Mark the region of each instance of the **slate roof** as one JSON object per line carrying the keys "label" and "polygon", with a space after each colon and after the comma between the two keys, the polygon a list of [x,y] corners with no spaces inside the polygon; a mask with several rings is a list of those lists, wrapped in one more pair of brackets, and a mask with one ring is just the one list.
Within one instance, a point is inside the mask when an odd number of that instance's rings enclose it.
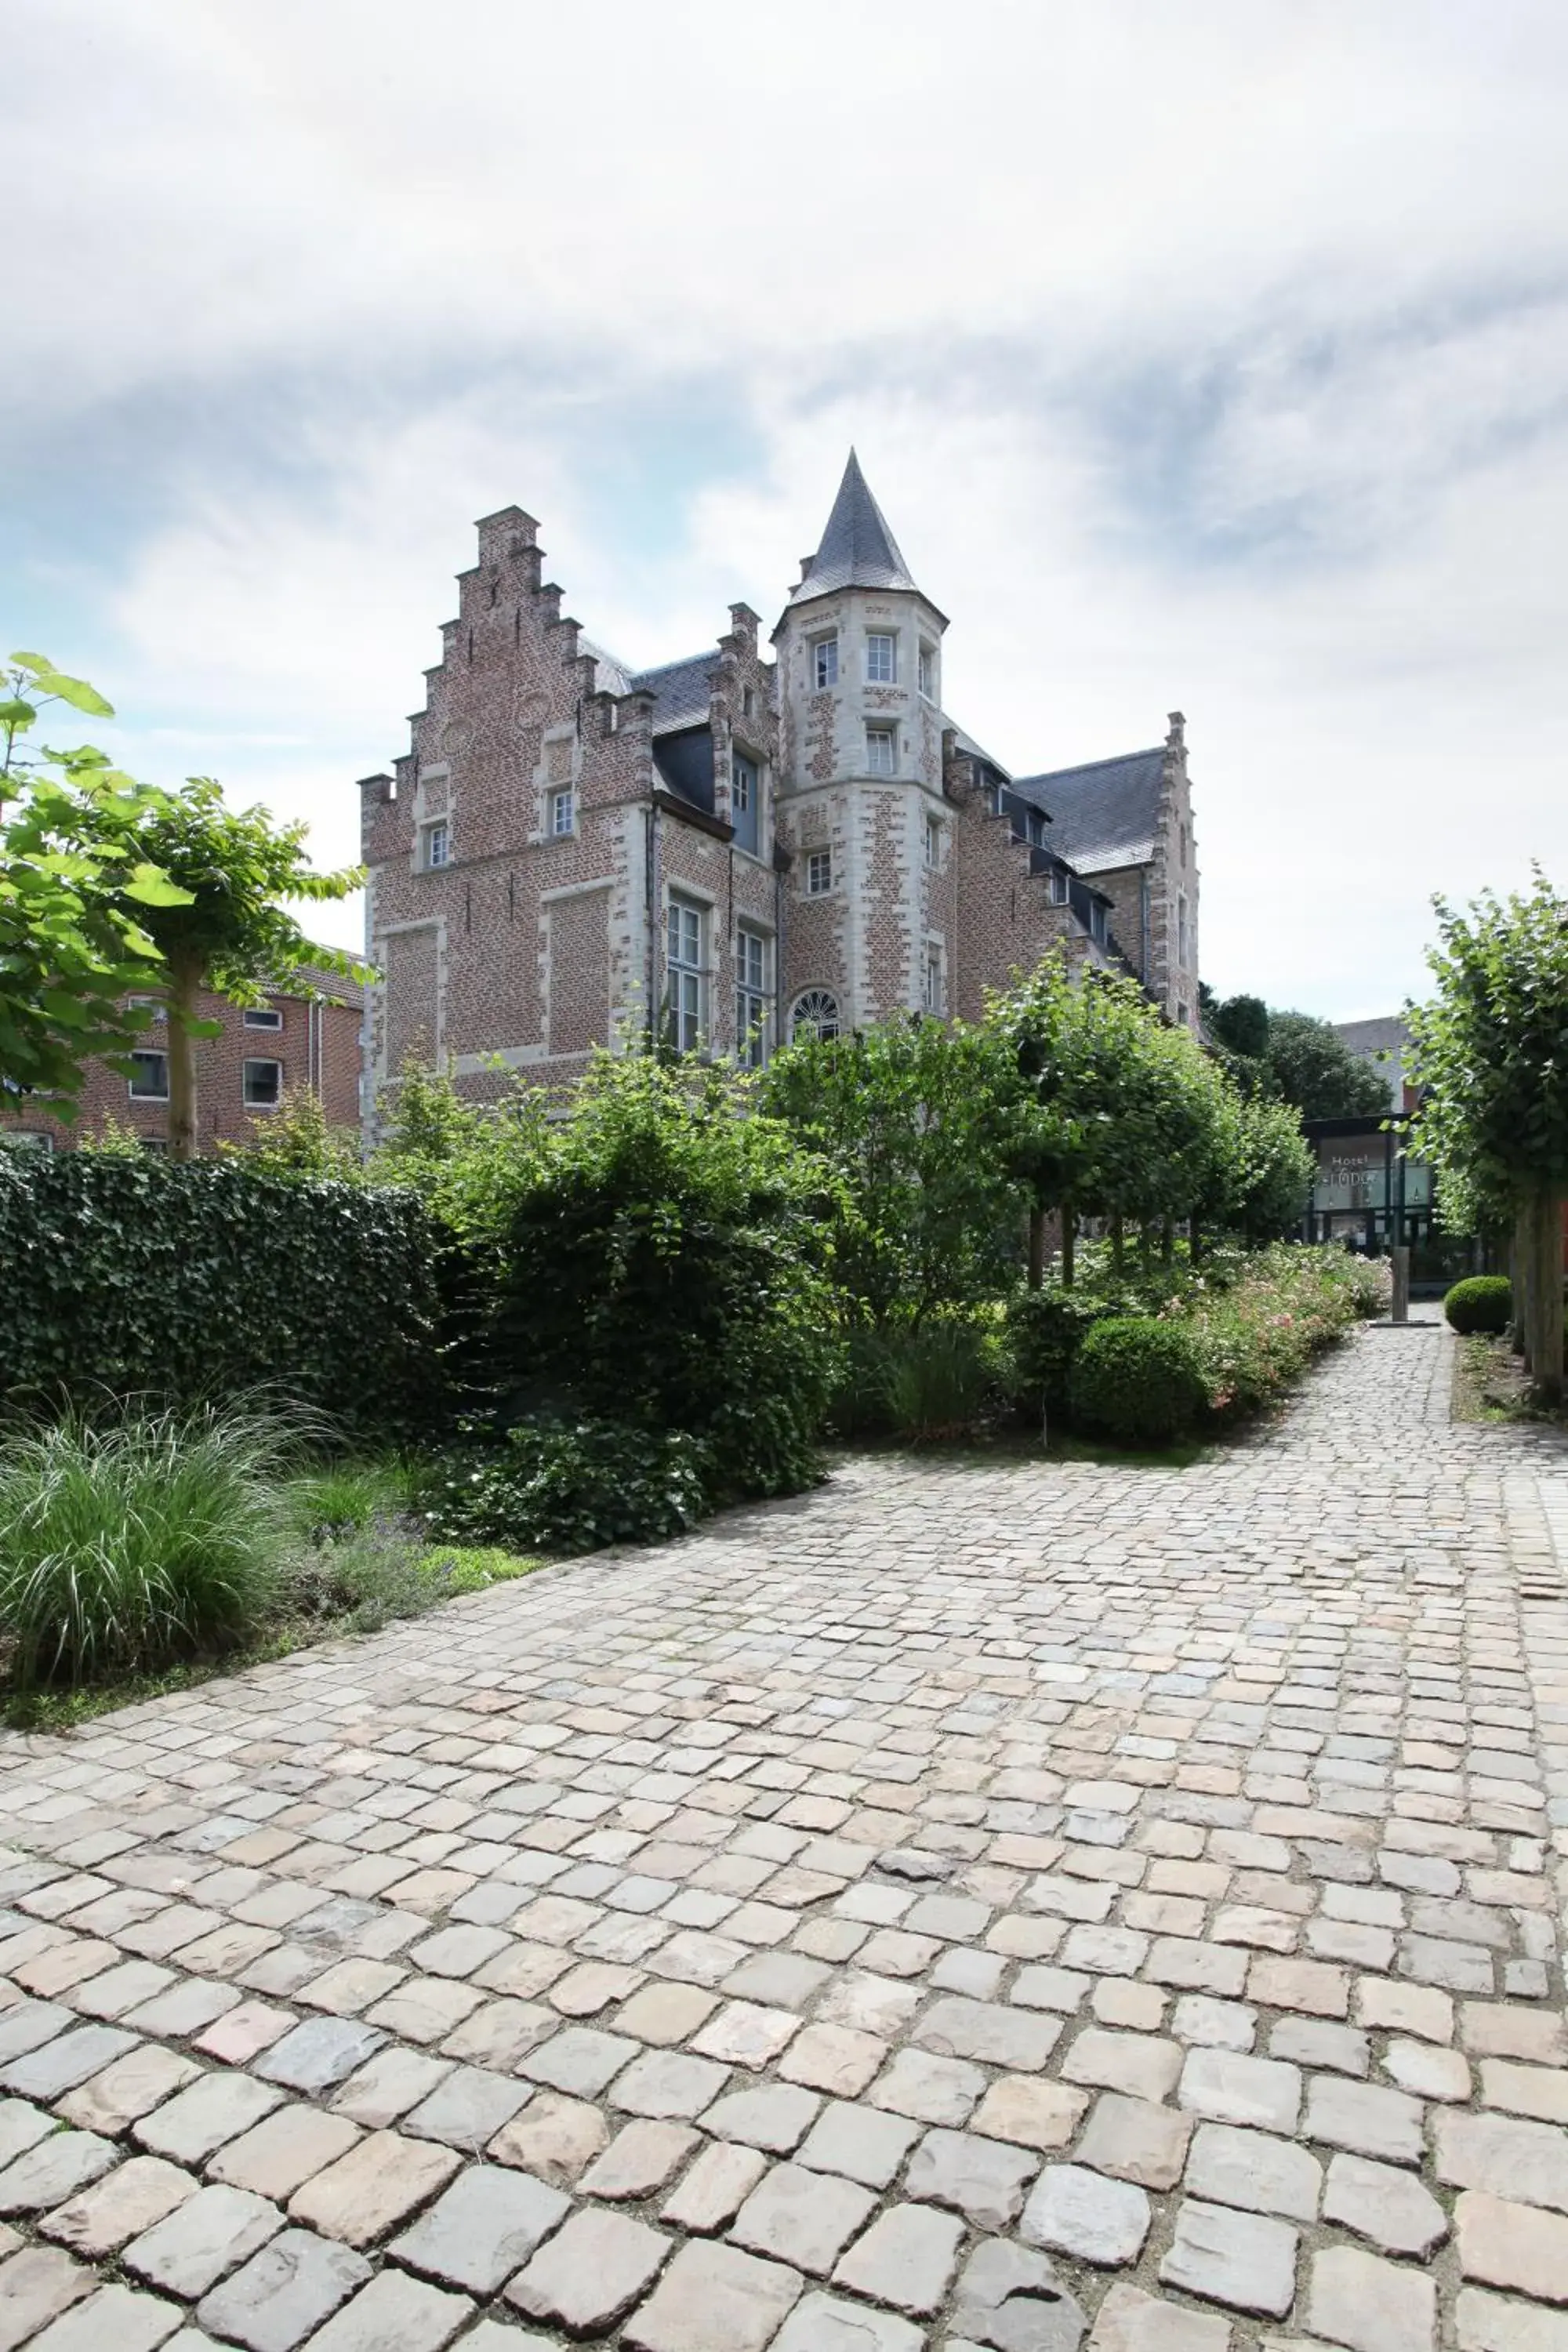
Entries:
{"label": "slate roof", "polygon": [[853,447],[829,519],[811,565],[788,601],[792,606],[849,586],[920,591],[862,473]]}
{"label": "slate roof", "polygon": [[721,656],[716,647],[632,676],[628,690],[652,692],[657,697],[652,719],[652,730],[655,737],[709,722],[712,677]]}
{"label": "slate roof", "polygon": [[1082,872],[1091,873],[1145,863],[1152,857],[1165,749],[1157,747],[1055,772],[1014,779],[1010,789],[1051,817],[1049,845]]}

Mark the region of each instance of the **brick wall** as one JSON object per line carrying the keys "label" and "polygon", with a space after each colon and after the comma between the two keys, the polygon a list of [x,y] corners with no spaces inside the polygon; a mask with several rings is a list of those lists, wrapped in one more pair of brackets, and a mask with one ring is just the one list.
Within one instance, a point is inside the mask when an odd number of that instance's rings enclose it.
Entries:
{"label": "brick wall", "polygon": [[[313,1007],[301,998],[273,993],[268,1007],[281,1016],[281,1027],[272,1031],[247,1025],[241,1009],[208,992],[197,998],[199,1017],[222,1022],[221,1034],[195,1040],[198,1148],[208,1153],[220,1143],[248,1147],[269,1113],[245,1102],[245,1062],[279,1062],[285,1091],[313,1087],[321,1093],[328,1123],[348,1128],[359,1124],[362,1012],[358,1003],[331,1003]],[[128,1079],[100,1063],[89,1066],[77,1120],[73,1124],[26,1108],[0,1122],[0,1140],[45,1137],[54,1148],[69,1148],[82,1134],[100,1133],[110,1120],[133,1131],[155,1148],[167,1142],[168,1101],[133,1097]],[[142,1033],[139,1044],[153,1053],[162,1050],[167,1034],[160,1022]],[[344,984],[324,976],[323,985],[342,988]]]}

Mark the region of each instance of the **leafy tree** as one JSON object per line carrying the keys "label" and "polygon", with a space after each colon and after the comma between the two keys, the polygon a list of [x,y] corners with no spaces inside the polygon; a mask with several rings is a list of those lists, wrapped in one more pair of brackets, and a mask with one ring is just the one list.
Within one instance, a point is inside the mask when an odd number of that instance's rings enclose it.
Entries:
{"label": "leafy tree", "polygon": [[250,1147],[236,1147],[260,1169],[277,1173],[357,1181],[364,1174],[359,1131],[353,1126],[334,1127],[328,1121],[321,1095],[311,1087],[287,1088],[274,1111],[251,1121],[252,1139]]}
{"label": "leafy tree", "polygon": [[763,1080],[766,1108],[837,1172],[841,1187],[833,1196],[835,1276],[856,1317],[876,1326],[904,1319],[917,1326],[948,1307],[976,1303],[1005,1286],[1021,1199],[1004,1150],[1010,1072],[993,1032],[916,1017],[900,1017],[852,1036],[800,1040],[775,1055]]}
{"label": "leafy tree", "polygon": [[1568,907],[1537,868],[1530,892],[1502,899],[1489,890],[1463,915],[1437,899],[1439,943],[1427,953],[1437,992],[1428,1003],[1406,1007],[1416,1075],[1426,1092],[1415,1126],[1420,1149],[1436,1164],[1442,1185],[1463,1184],[1479,1209],[1512,1213],[1515,1279],[1527,1362],[1539,1392],[1549,1401],[1561,1397],[1563,1383],[1563,1200],[1568,1190]]}
{"label": "leafy tree", "polygon": [[163,797],[116,770],[103,752],[90,747],[31,751],[27,741],[43,710],[55,704],[93,716],[112,716],[111,706],[88,683],[61,672],[43,655],[22,652],[0,670],[0,1108],[13,1111],[26,1094],[45,1096],[58,1117],[73,1117],[89,1060],[101,1055],[128,1074],[127,1055],[152,1014],[124,999],[163,985],[161,955],[145,925],[153,909],[166,911],[189,901],[147,857],[139,832]]}
{"label": "leafy tree", "polygon": [[146,926],[164,961],[170,1075],[170,1153],[178,1160],[194,1156],[197,1147],[195,1039],[216,1029],[197,1016],[198,993],[211,989],[241,1004],[261,1004],[268,987],[275,989],[312,964],[355,978],[364,972],[352,957],[311,942],[284,902],[289,899],[323,902],[346,898],[363,878],[360,868],[320,874],[303,857],[304,824],[278,825],[264,808],[230,811],[214,780],[195,777],[176,795],[163,795],[136,829],[144,856],[180,887],[180,904],[148,906]]}
{"label": "leafy tree", "polygon": [[1389,1111],[1389,1087],[1378,1071],[1353,1055],[1331,1023],[1294,1010],[1268,1012],[1266,1065],[1279,1093],[1305,1118],[1373,1117]]}
{"label": "leafy tree", "polygon": [[992,1002],[987,1017],[1006,1045],[1014,1079],[1008,1160],[1030,1196],[1030,1282],[1037,1287],[1042,1276],[1044,1221],[1054,1211],[1063,1222],[1063,1285],[1074,1281],[1076,1220],[1084,1213],[1110,1219],[1114,1256],[1120,1262],[1121,1221],[1130,1217],[1146,1224],[1194,1215],[1209,1190],[1220,1131],[1221,1081],[1192,1039],[1168,1028],[1134,982],[1098,972],[1075,982],[1058,960],[1048,960],[1030,977]]}
{"label": "leafy tree", "polygon": [[1316,1174],[1316,1161],[1292,1106],[1229,1090],[1221,1113],[1221,1131],[1209,1189],[1199,1213],[1224,1230],[1257,1245],[1285,1237],[1298,1227]]}
{"label": "leafy tree", "polygon": [[1213,1003],[1206,1010],[1207,1024],[1214,1037],[1232,1053],[1258,1062],[1268,1058],[1271,1017],[1262,998],[1244,993]]}

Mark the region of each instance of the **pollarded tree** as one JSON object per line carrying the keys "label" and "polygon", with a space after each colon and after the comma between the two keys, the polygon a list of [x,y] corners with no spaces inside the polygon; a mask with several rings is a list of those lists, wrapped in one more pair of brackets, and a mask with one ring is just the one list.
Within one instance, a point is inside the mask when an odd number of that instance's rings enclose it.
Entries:
{"label": "pollarded tree", "polygon": [[178,794],[165,795],[137,829],[142,854],[181,888],[184,903],[148,908],[145,924],[166,964],[162,979],[167,1010],[170,1076],[170,1152],[174,1158],[190,1158],[196,1150],[195,1039],[217,1026],[198,1018],[197,999],[203,990],[216,991],[238,1004],[260,1005],[268,988],[279,988],[310,965],[354,977],[364,976],[354,958],[311,942],[284,902],[341,900],[361,884],[360,868],[322,874],[305,861],[303,824],[279,825],[264,808],[231,811],[213,779],[195,778]]}
{"label": "pollarded tree", "polygon": [[126,999],[163,985],[162,958],[145,926],[149,908],[170,908],[185,898],[144,856],[137,833],[163,797],[114,769],[105,754],[92,747],[30,751],[27,740],[45,709],[58,704],[91,716],[112,717],[111,706],[86,682],[60,672],[42,655],[17,652],[0,672],[0,1108],[16,1109],[30,1097],[43,1097],[57,1115],[69,1119],[89,1061],[101,1056],[129,1075],[129,1053],[152,1016]]}
{"label": "pollarded tree", "polygon": [[1563,1383],[1563,1200],[1568,1190],[1568,908],[1537,868],[1530,892],[1502,899],[1488,891],[1463,916],[1437,899],[1439,944],[1427,953],[1437,992],[1428,1003],[1406,1007],[1416,1077],[1425,1091],[1416,1128],[1419,1147],[1445,1181],[1461,1181],[1482,1201],[1511,1203],[1514,1218],[1514,1267],[1527,1362],[1539,1392],[1549,1401],[1561,1397]]}

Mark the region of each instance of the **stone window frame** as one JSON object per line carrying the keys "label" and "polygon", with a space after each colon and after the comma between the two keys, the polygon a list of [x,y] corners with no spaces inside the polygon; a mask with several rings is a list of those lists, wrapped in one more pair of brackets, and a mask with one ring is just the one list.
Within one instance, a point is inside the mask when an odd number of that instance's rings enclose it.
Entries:
{"label": "stone window frame", "polygon": [[1189,929],[1188,903],[1184,893],[1178,892],[1176,904],[1177,919],[1177,967],[1184,972],[1188,969]]}
{"label": "stone window frame", "polygon": [[925,836],[924,863],[927,872],[941,873],[944,861],[946,827],[941,818],[928,813],[925,818]]}
{"label": "stone window frame", "polygon": [[814,984],[798,991],[790,1008],[790,1042],[800,1039],[804,1020],[813,1038],[835,1038],[842,1034],[842,1016],[837,992],[824,986]]}
{"label": "stone window frame", "polygon": [[[674,1048],[681,1053],[700,1051],[708,1037],[711,972],[710,957],[712,904],[676,886],[667,891],[665,917],[665,962],[667,1018]],[[695,957],[676,954],[677,916],[693,918],[696,936]],[[682,950],[686,943],[686,926],[681,923],[679,935]],[[682,984],[678,993],[678,974]],[[689,1043],[686,1042],[689,1024]]]}
{"label": "stone window frame", "polygon": [[[574,783],[551,786],[547,792],[546,813],[547,816],[546,837],[553,840],[568,838],[575,835],[577,828],[577,796]],[[561,822],[563,808],[566,823]]]}
{"label": "stone window frame", "polygon": [[419,870],[427,873],[445,871],[452,865],[451,829],[449,817],[444,815],[429,820],[421,825],[419,838]]}
{"label": "stone window frame", "polygon": [[[868,775],[896,777],[899,773],[899,731],[896,725],[886,721],[867,721],[865,727],[866,772]],[[883,765],[873,755],[873,744],[887,747],[887,764]]]}
{"label": "stone window frame", "polygon": [[834,854],[830,845],[807,849],[805,863],[804,895],[809,898],[824,898],[832,895],[835,886]]}
{"label": "stone window frame", "polygon": [[[763,1067],[768,1055],[768,1024],[772,995],[775,943],[772,934],[756,922],[738,919],[735,942],[736,1055],[742,1067]],[[754,959],[745,951],[752,946],[759,951]]]}
{"label": "stone window frame", "polygon": [[937,647],[929,640],[922,638],[918,643],[917,662],[917,688],[921,698],[934,705],[939,699],[937,685]]}
{"label": "stone window frame", "polygon": [[[285,1086],[285,1066],[281,1058],[274,1056],[243,1058],[241,1075],[241,1096],[243,1107],[248,1111],[275,1110],[281,1106]],[[270,1096],[253,1095],[251,1072],[268,1070],[276,1073],[275,1090]]]}
{"label": "stone window frame", "polygon": [[[899,683],[900,662],[898,632],[888,629],[867,629],[864,638],[864,675],[866,684],[894,685]],[[873,647],[885,647],[887,651],[888,667],[885,670],[878,667],[873,656]]]}
{"label": "stone window frame", "polygon": [[836,628],[814,635],[808,642],[808,654],[811,667],[812,690],[816,692],[830,691],[838,685],[839,677],[839,632]]}
{"label": "stone window frame", "polygon": [[947,982],[945,947],[942,939],[929,934],[925,940],[921,983],[921,1011],[935,1017],[943,1017],[946,1009]]}
{"label": "stone window frame", "polygon": [[[742,744],[731,742],[731,815],[735,845],[745,854],[759,857],[762,854],[762,813],[763,794],[763,762],[760,756]],[[742,798],[742,770],[748,772],[745,780],[750,798]],[[739,821],[743,814],[747,822]]]}

